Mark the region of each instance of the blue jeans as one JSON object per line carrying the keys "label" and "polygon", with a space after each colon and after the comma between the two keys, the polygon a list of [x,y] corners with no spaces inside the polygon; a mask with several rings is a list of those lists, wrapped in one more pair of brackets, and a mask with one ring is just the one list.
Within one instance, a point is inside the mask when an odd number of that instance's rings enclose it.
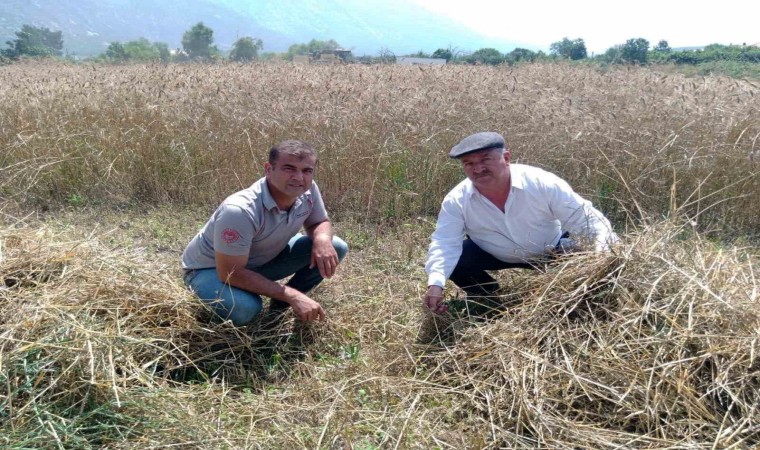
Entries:
{"label": "blue jeans", "polygon": [[[262,296],[228,285],[219,279],[216,268],[189,270],[184,277],[185,284],[206,304],[210,306],[219,317],[231,320],[235,326],[243,325],[251,321],[262,309]],[[273,281],[277,281],[292,275],[291,279],[287,282],[287,286],[305,293],[317,286],[323,280],[317,267],[310,269],[312,241],[308,236],[297,234],[289,241],[288,246],[273,259],[262,266],[250,269]],[[338,237],[333,237],[333,245],[341,261],[348,252],[348,245]],[[289,306],[283,302],[273,300],[273,306],[281,308]]]}

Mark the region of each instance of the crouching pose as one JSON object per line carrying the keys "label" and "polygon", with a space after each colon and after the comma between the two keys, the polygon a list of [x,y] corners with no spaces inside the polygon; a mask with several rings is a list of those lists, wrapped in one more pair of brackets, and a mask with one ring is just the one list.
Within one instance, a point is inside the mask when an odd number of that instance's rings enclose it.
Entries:
{"label": "crouching pose", "polygon": [[[223,319],[228,319],[238,326],[250,322],[262,309],[262,295],[272,299],[270,309],[282,311],[291,306],[297,318],[303,321],[322,320],[326,314],[324,308],[306,294],[325,278],[331,278],[348,250],[347,244],[333,235],[331,224],[318,188],[313,179],[317,158],[316,151],[306,142],[288,140],[278,144],[270,150],[269,159],[265,166],[265,175],[251,186],[232,195],[223,201],[204,226],[186,247],[182,257],[185,283]],[[285,285],[275,282],[293,275]],[[299,234],[303,227],[305,235]]]}
{"label": "crouching pose", "polygon": [[443,201],[427,257],[428,287],[423,301],[426,307],[437,314],[447,310],[443,294],[446,280],[450,279],[470,297],[492,297],[500,287],[486,271],[513,268],[531,268],[548,253],[570,250],[582,241],[598,251],[608,250],[610,244],[617,240],[608,220],[588,201],[579,196],[565,181],[553,174],[535,167],[519,164],[510,164],[510,152],[502,136],[494,132],[481,132],[467,137],[451,149],[449,156],[459,160],[467,177],[447,194]]}

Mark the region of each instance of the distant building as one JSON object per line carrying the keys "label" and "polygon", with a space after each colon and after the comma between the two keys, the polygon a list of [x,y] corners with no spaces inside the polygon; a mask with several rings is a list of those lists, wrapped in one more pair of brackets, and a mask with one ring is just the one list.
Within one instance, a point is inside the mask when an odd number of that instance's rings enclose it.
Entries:
{"label": "distant building", "polygon": [[431,58],[409,57],[396,57],[396,63],[402,65],[446,65],[446,59],[442,58]]}
{"label": "distant building", "polygon": [[309,55],[293,55],[293,62],[301,64],[338,64],[350,62],[353,60],[351,50],[339,49],[322,50],[316,51]]}

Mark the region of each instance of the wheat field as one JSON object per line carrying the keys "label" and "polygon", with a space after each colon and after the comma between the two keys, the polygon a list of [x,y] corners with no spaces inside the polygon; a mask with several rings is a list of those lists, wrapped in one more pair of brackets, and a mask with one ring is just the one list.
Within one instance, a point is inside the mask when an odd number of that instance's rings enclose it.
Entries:
{"label": "wheat field", "polygon": [[458,167],[446,159],[446,151],[461,138],[475,131],[494,130],[506,135],[515,161],[538,165],[558,173],[620,223],[677,213],[705,223],[703,227],[726,226],[732,231],[755,234],[760,224],[751,207],[760,203],[758,181],[760,123],[757,82],[716,77],[691,79],[641,68],[601,70],[592,67],[540,64],[507,68],[452,66],[430,68],[383,65],[316,66],[258,64],[250,65],[86,66],[9,65],[0,71],[0,139],[5,149],[0,160],[4,196],[42,208],[74,198],[108,204],[160,204],[164,202],[211,205],[259,175],[268,147],[290,137],[312,142],[322,154],[318,177],[325,196],[336,214],[376,220],[436,213],[442,193],[462,176]]}
{"label": "wheat field", "polygon": [[[641,67],[606,69],[581,65],[535,64],[512,67],[297,66],[288,64],[108,66],[31,63],[0,67],[0,446],[7,448],[313,448],[346,449],[415,448],[756,448],[760,443],[760,327],[757,241],[760,228],[760,121],[758,81],[713,77],[692,78]],[[291,318],[275,330],[216,323],[181,283],[178,255],[221,199],[261,176],[268,147],[289,137],[310,141],[320,152],[316,176],[337,231],[352,248],[336,277],[320,286],[313,297],[327,308],[328,321],[305,326]],[[463,295],[450,285],[451,314],[434,317],[421,310],[425,251],[442,195],[464,176],[445,153],[463,136],[483,129],[504,133],[516,161],[540,166],[560,175],[610,217],[623,240],[611,254],[581,254],[558,260],[541,272],[501,271],[503,305],[493,315],[472,316],[462,307]]]}

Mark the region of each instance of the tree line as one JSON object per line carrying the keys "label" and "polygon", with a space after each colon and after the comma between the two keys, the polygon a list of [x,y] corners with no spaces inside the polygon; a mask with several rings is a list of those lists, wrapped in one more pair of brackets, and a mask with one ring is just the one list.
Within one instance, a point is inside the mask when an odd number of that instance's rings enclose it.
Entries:
{"label": "tree line", "polygon": [[[214,43],[214,30],[200,22],[183,32],[180,49],[171,50],[167,44],[162,42],[152,42],[145,38],[124,42],[111,42],[103,53],[91,59],[92,61],[117,63],[132,62],[148,62],[152,61],[169,62],[199,61],[210,62],[226,59],[238,62],[248,62],[260,59],[278,58],[292,60],[295,55],[312,54],[325,50],[334,50],[341,47],[335,40],[320,41],[314,39],[306,43],[291,45],[287,52],[281,54],[269,53],[262,54],[263,44],[261,39],[248,36],[241,37],[234,42],[230,52],[225,55]],[[16,38],[6,42],[8,48],[0,50],[0,58],[16,60],[26,57],[63,57],[63,40],[61,31],[52,31],[48,28],[23,25],[21,30],[15,32]]]}
{"label": "tree line", "polygon": [[654,46],[650,46],[650,42],[643,38],[632,38],[623,43],[609,48],[602,54],[589,56],[584,40],[580,38],[573,39],[565,38],[551,44],[549,53],[521,48],[516,48],[510,52],[502,53],[494,48],[482,48],[470,53],[457,52],[454,48],[439,49],[429,54],[422,51],[406,56],[444,58],[449,62],[469,64],[512,64],[524,61],[570,60],[575,61],[586,60],[611,64],[636,64],[641,65],[651,63],[697,64],[719,61],[733,61],[753,63],[760,63],[760,48],[753,46],[711,44],[702,49],[679,51],[672,50],[666,40],[661,40]]}
{"label": "tree line", "polygon": [[[494,48],[482,48],[472,52],[460,52],[454,47],[440,48],[431,53],[421,51],[403,56],[445,59],[449,63],[498,65],[551,60],[588,60],[609,64],[633,64],[666,63],[697,65],[717,61],[732,61],[752,63],[760,63],[760,48],[754,46],[713,44],[699,50],[673,51],[665,39],[650,47],[649,41],[643,38],[632,38],[621,44],[611,47],[601,54],[589,56],[584,40],[580,38],[573,39],[565,38],[551,44],[548,53],[519,48],[503,53]],[[324,41],[313,39],[306,43],[291,45],[285,53],[262,53],[263,43],[261,39],[245,36],[235,41],[230,52],[225,56],[214,43],[214,31],[200,21],[183,33],[181,42],[182,48],[172,51],[166,43],[150,41],[144,38],[126,42],[111,42],[103,53],[93,60],[107,62],[138,62],[157,61],[166,62],[230,60],[240,62],[248,62],[260,59],[278,59],[291,60],[297,55],[313,55],[323,51],[337,50],[341,47],[334,39]],[[63,52],[62,31],[52,31],[48,28],[24,25],[15,34],[16,38],[6,42],[8,48],[0,50],[0,57],[14,60],[24,57],[61,57]],[[354,58],[358,62],[394,62],[397,56],[387,49],[381,49],[378,56],[365,56]]]}
{"label": "tree line", "polygon": [[[183,48],[172,51],[165,42],[152,42],[144,38],[126,42],[111,42],[103,53],[94,58],[95,61],[114,62],[136,62],[159,61],[163,62],[197,60],[211,61],[221,59],[225,57],[214,43],[213,30],[199,22],[184,32],[181,43]],[[52,31],[45,27],[37,27],[30,25],[23,25],[21,30],[15,32],[16,38],[6,42],[8,48],[0,50],[0,56],[12,60],[17,60],[24,57],[63,57],[63,40],[61,31]],[[264,43],[259,39],[246,36],[238,39],[227,56],[230,60],[245,62],[257,59]]]}

